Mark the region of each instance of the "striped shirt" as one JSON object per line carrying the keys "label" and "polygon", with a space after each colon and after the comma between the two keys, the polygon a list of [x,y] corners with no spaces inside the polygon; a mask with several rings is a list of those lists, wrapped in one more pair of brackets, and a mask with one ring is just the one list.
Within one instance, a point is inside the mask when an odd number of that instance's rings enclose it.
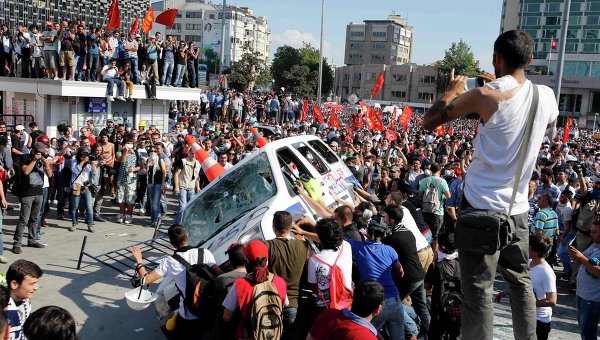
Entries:
{"label": "striped shirt", "polygon": [[556,213],[551,207],[546,207],[539,210],[535,216],[534,223],[530,228],[530,233],[534,235],[537,229],[541,229],[545,235],[549,236],[550,239],[552,239],[556,233],[558,226],[558,217]]}
{"label": "striped shirt", "polygon": [[10,328],[9,340],[17,340],[24,339],[23,331],[22,328],[26,320],[29,316],[31,312],[31,307],[30,300],[26,299],[21,303],[18,306],[11,297],[6,311]]}

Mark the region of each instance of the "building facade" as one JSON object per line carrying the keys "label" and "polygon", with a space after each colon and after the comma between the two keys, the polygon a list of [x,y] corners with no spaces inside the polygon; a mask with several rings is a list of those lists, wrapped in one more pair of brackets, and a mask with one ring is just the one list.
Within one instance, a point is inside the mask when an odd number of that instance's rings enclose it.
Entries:
{"label": "building facade", "polygon": [[[221,51],[222,26],[223,18],[222,6],[199,0],[176,0],[170,5],[179,10],[173,29],[155,23],[153,31],[160,31],[161,33],[172,34],[179,40],[194,41],[197,46],[202,46],[203,50],[209,49],[220,55]],[[230,66],[232,62],[239,61],[245,52],[258,52],[266,63],[270,63],[270,32],[267,17],[255,15],[252,9],[246,7],[226,6],[225,17],[224,66]],[[164,2],[160,1],[153,4],[156,14],[159,15],[163,9]]]}
{"label": "building facade", "polygon": [[[79,0],[75,1],[69,0],[0,0],[0,23],[4,23],[12,30],[18,25],[26,25],[35,24],[42,26],[47,20],[51,20],[55,22],[61,20],[71,20],[78,19],[83,21],[88,25],[93,25],[96,27],[106,27],[108,10],[113,0]],[[128,32],[136,16],[143,18],[148,8],[148,0],[128,0],[119,2],[119,7],[121,15],[121,27]]]}
{"label": "building facade", "polygon": [[[600,111],[600,0],[573,0],[571,4],[566,39],[563,76],[559,106],[562,116],[569,116],[576,117],[580,127],[592,128],[594,124],[594,118]],[[500,32],[516,29],[528,32],[535,41],[534,52],[534,60],[528,68],[529,72],[537,82],[554,87],[555,77],[557,66],[558,49],[551,49],[552,39],[559,45],[563,20],[563,15],[566,11],[564,1],[560,0],[503,0]],[[559,120],[559,125],[563,122],[564,118]]]}
{"label": "building facade", "polygon": [[366,20],[362,23],[351,23],[347,25],[346,34],[345,51],[344,64],[349,65],[376,64],[397,65],[411,62],[413,35],[413,27],[409,25],[406,19],[402,18],[398,15],[393,14],[388,16],[388,20]]}

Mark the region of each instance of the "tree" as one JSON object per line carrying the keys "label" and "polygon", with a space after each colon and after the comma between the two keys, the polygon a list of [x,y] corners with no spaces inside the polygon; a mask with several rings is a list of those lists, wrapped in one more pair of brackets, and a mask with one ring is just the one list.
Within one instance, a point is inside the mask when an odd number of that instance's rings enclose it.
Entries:
{"label": "tree", "polygon": [[201,57],[201,62],[207,65],[207,73],[218,74],[219,72],[219,66],[220,62],[219,55],[211,49],[207,48],[208,49],[205,49],[203,54]]}
{"label": "tree", "polygon": [[245,52],[240,60],[233,63],[224,73],[228,74],[228,83],[230,87],[240,92],[243,92],[254,87],[268,84],[271,80],[270,69],[262,59],[260,53],[256,52]]}
{"label": "tree", "polygon": [[277,51],[275,52],[271,67],[274,83],[274,88],[278,89],[282,87],[286,87],[287,84],[284,78],[284,72],[291,70],[294,65],[299,65],[301,62],[301,58],[298,50],[288,45],[277,47]]}
{"label": "tree", "polygon": [[478,61],[476,61],[469,45],[461,39],[458,43],[453,42],[450,48],[445,51],[445,55],[443,60],[436,64],[438,73],[437,82],[438,91],[444,92],[449,82],[450,69],[455,68],[455,75],[463,75],[469,77],[474,77],[481,73],[479,68]]}

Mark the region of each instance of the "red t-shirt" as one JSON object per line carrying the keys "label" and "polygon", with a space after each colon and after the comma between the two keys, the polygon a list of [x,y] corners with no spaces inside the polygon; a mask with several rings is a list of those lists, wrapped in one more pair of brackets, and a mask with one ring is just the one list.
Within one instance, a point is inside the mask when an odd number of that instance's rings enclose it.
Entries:
{"label": "red t-shirt", "polygon": [[345,316],[342,310],[332,309],[328,309],[321,313],[311,328],[310,333],[313,339],[318,340],[333,339],[356,340],[376,340],[377,336],[368,328],[349,319]]}

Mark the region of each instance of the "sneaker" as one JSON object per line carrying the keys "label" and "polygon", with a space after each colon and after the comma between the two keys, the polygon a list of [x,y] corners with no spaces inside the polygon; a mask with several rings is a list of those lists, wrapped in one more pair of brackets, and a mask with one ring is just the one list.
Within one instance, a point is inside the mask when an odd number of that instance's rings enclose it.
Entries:
{"label": "sneaker", "polygon": [[75,225],[74,223],[68,230],[71,232],[75,232],[75,231],[77,227],[76,223]]}
{"label": "sneaker", "polygon": [[125,223],[128,224],[132,224],[133,220],[133,219],[132,215],[129,215],[126,219]]}
{"label": "sneaker", "polygon": [[58,200],[54,200],[53,199],[52,204],[57,205],[58,205]]}
{"label": "sneaker", "polygon": [[8,263],[8,259],[5,256],[1,255],[0,256],[0,262],[1,264],[5,264]]}
{"label": "sneaker", "polygon": [[130,96],[129,98],[128,96],[128,100],[132,102],[133,102],[136,100]]}
{"label": "sneaker", "polygon": [[125,216],[123,215],[119,215],[119,217],[118,217],[116,222],[119,223],[123,223],[125,220]]}
{"label": "sneaker", "polygon": [[93,227],[95,226],[91,225],[88,225],[88,232],[92,233],[96,232],[95,231]]}
{"label": "sneaker", "polygon": [[100,222],[107,222],[107,220],[100,215],[96,215],[95,217],[94,215],[94,220]]}
{"label": "sneaker", "polygon": [[60,80],[60,78],[58,78],[57,76],[52,79],[54,80]]}
{"label": "sneaker", "polygon": [[58,214],[58,219],[61,220],[65,220],[65,218],[63,214]]}
{"label": "sneaker", "polygon": [[29,241],[27,246],[29,247],[38,248],[45,248],[45,245],[40,243],[36,241]]}
{"label": "sneaker", "polygon": [[22,253],[21,246],[19,245],[13,245],[12,252],[15,254],[20,254]]}
{"label": "sneaker", "polygon": [[143,216],[144,214],[145,216],[146,210],[144,208],[140,208],[139,210],[139,214]]}
{"label": "sneaker", "polygon": [[116,100],[112,97],[114,96],[107,96],[107,100],[112,102],[112,101]]}
{"label": "sneaker", "polygon": [[126,99],[122,96],[116,96],[118,97],[114,98],[120,101],[126,101]]}

